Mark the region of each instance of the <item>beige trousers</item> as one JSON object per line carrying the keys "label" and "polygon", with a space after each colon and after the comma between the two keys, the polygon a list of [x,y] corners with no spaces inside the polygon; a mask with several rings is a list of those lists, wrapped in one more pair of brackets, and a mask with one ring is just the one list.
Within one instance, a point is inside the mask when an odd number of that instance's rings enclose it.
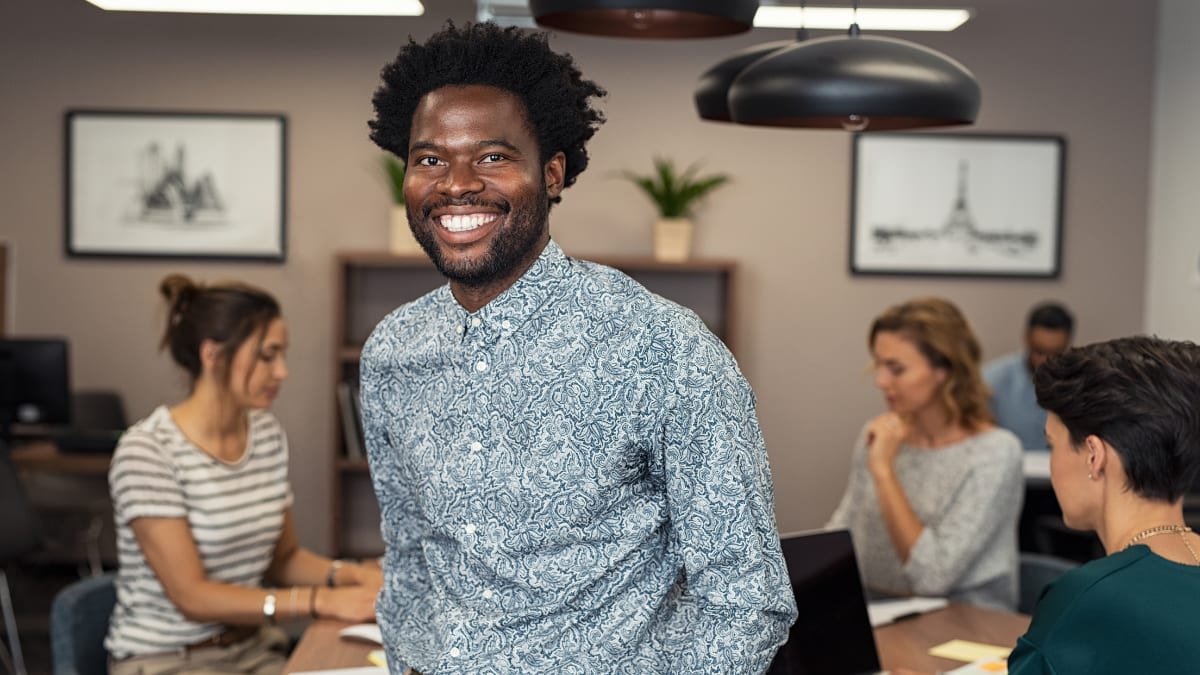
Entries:
{"label": "beige trousers", "polygon": [[224,647],[216,646],[184,651],[135,656],[120,660],[109,659],[109,675],[277,675],[282,672],[287,656],[288,638],[284,631],[277,627],[262,627],[257,634],[238,643]]}

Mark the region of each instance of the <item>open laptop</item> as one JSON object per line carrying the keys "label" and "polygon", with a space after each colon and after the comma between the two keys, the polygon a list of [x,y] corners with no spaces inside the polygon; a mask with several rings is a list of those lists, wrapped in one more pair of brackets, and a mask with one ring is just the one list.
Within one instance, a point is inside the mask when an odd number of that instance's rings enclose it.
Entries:
{"label": "open laptop", "polygon": [[807,532],[781,536],[781,546],[798,610],[798,618],[789,631],[788,641],[778,652],[767,675],[856,675],[880,672],[880,665],[860,575],[849,530]]}

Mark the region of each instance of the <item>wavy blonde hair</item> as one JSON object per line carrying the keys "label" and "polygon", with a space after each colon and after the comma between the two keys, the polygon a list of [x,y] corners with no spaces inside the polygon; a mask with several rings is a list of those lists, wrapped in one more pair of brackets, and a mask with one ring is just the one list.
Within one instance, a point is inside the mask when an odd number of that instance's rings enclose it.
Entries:
{"label": "wavy blonde hair", "polygon": [[981,351],[978,340],[964,316],[953,303],[938,297],[914,298],[888,309],[873,320],[868,337],[868,347],[873,348],[876,335],[881,332],[897,333],[911,342],[933,367],[943,370],[948,374],[937,393],[949,421],[971,430],[978,430],[995,421],[988,407],[989,392],[980,372]]}

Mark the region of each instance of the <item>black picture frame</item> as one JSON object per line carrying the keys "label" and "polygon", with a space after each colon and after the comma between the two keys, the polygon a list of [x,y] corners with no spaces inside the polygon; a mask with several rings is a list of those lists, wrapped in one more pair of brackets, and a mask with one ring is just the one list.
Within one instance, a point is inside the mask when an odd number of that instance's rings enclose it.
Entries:
{"label": "black picture frame", "polygon": [[69,257],[208,259],[284,262],[286,258],[287,120],[283,114],[253,113],[71,109],[65,112],[65,254]]}
{"label": "black picture frame", "polygon": [[853,145],[849,268],[852,275],[930,276],[1057,279],[1061,272],[1066,141],[1061,135],[885,132],[856,133]]}

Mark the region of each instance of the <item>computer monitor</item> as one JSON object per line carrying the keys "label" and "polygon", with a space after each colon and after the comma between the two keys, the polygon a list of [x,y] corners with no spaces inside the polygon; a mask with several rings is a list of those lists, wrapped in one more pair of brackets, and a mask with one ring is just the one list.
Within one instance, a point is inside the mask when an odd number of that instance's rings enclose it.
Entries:
{"label": "computer monitor", "polygon": [[780,542],[798,610],[798,618],[789,631],[789,639],[779,650],[768,673],[772,675],[854,675],[879,672],[880,666],[864,593],[850,534],[847,530],[808,532],[782,536]]}
{"label": "computer monitor", "polygon": [[66,425],[70,423],[70,394],[68,349],[67,340],[60,338],[0,338],[0,442],[7,443],[11,435],[11,424],[44,425]]}

